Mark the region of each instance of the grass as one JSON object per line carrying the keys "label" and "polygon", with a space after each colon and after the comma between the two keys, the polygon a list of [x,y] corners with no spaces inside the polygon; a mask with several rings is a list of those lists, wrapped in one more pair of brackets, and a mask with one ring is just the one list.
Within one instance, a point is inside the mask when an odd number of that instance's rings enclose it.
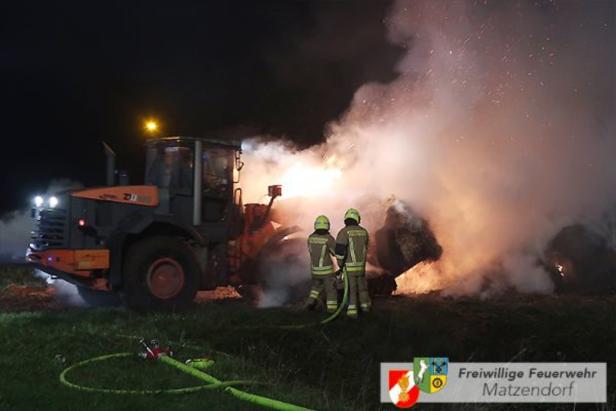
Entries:
{"label": "grass", "polygon": [[[222,300],[201,303],[183,313],[158,313],[140,314],[121,309],[71,309],[0,314],[0,410],[209,410],[249,410],[255,407],[219,392],[203,392],[186,395],[125,396],[85,393],[69,389],[59,384],[58,375],[65,367],[78,361],[108,353],[140,350],[133,335],[173,342],[179,359],[207,357],[217,361],[210,372],[221,380],[254,379],[265,383],[245,390],[315,409],[348,410],[394,409],[379,403],[379,362],[411,362],[413,356],[447,355],[453,361],[595,361],[613,363],[616,359],[614,344],[616,340],[616,297],[573,297],[517,296],[485,302],[474,299],[453,300],[431,296],[413,298],[398,296],[376,301],[373,313],[358,322],[338,320],[327,326],[295,330],[274,329],[265,325],[313,322],[320,314],[294,311],[286,308],[256,309],[238,300]],[[194,385],[197,381],[161,364],[144,362],[136,359],[118,359],[79,370],[70,375],[72,381],[94,386],[153,389]],[[480,405],[418,405],[414,409],[507,409],[526,410],[529,404],[492,406]],[[616,391],[616,370],[608,365],[608,406],[591,409],[612,409]],[[535,407],[539,409],[572,409],[572,405]]]}
{"label": "grass", "polygon": [[6,287],[15,284],[27,286],[42,289],[47,287],[46,281],[43,278],[33,275],[32,268],[24,265],[11,265],[9,266],[0,266],[0,291]]}

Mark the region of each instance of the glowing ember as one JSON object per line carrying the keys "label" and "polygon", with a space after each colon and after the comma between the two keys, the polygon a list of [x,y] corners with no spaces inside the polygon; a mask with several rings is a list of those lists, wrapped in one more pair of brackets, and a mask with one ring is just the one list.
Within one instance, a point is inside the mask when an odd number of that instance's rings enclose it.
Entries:
{"label": "glowing ember", "polygon": [[560,264],[557,263],[555,266],[559,272],[560,276],[564,278],[565,274],[564,266]]}

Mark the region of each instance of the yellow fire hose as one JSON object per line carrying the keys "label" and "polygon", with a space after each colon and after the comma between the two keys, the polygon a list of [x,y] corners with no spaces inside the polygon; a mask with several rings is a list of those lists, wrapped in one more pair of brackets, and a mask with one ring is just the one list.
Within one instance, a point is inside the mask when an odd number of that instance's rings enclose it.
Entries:
{"label": "yellow fire hose", "polygon": [[[198,386],[169,389],[147,390],[112,389],[106,388],[90,387],[76,384],[68,380],[67,375],[75,369],[91,364],[115,358],[123,358],[132,356],[136,354],[124,352],[104,355],[79,362],[63,370],[59,377],[60,383],[68,387],[78,390],[88,392],[127,395],[180,394],[186,394],[204,390],[222,390],[241,400],[266,408],[283,411],[313,411],[307,408],[258,395],[239,390],[233,386],[240,385],[256,385],[261,383],[256,381],[246,380],[221,381],[209,374],[205,373],[202,369],[207,367],[200,366],[198,361],[191,365],[187,365],[167,355],[160,355],[157,359],[163,363],[197,378],[206,383]],[[207,365],[211,365],[214,361],[210,361]]]}
{"label": "yellow fire hose", "polygon": [[[67,375],[75,369],[91,364],[115,358],[123,358],[135,355],[125,352],[104,355],[79,362],[63,370],[59,377],[60,383],[70,388],[87,392],[127,395],[178,394],[186,394],[204,390],[221,390],[241,400],[266,408],[283,411],[311,411],[310,409],[292,404],[239,390],[234,386],[243,385],[256,385],[261,383],[251,380],[221,381],[203,371],[214,362],[196,361],[187,365],[167,355],[161,355],[157,358],[163,363],[197,378],[206,384],[196,386],[171,389],[143,390],[113,389],[83,386],[69,381]],[[320,322],[307,324],[274,326],[273,328],[290,329],[299,329],[326,324],[337,318],[348,303],[349,285],[346,271],[343,270],[344,291],[343,300],[335,312]]]}
{"label": "yellow fire hose", "polygon": [[342,273],[344,285],[344,292],[342,301],[335,312],[326,318],[318,322],[305,324],[295,325],[290,325],[272,326],[269,328],[292,329],[301,329],[319,325],[323,325],[328,323],[332,321],[337,318],[347,305],[349,296],[349,285],[348,276],[345,270],[343,268]]}
{"label": "yellow fire hose", "polygon": [[343,298],[341,303],[338,307],[336,311],[326,318],[320,321],[311,323],[301,324],[277,325],[264,325],[262,324],[258,326],[246,326],[236,327],[236,329],[260,329],[264,328],[277,329],[286,329],[291,330],[302,329],[320,325],[324,325],[332,321],[337,318],[347,305],[349,297],[349,284],[347,276],[346,270],[343,270],[342,273],[344,284],[344,291]]}

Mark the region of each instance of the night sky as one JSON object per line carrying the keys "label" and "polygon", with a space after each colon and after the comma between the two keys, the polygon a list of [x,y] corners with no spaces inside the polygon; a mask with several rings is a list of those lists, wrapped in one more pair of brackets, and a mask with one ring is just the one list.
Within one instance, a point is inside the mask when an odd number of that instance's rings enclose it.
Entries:
{"label": "night sky", "polygon": [[0,6],[0,64],[2,130],[4,147],[0,170],[0,213],[26,206],[36,192],[44,190],[52,179],[67,178],[88,185],[104,184],[104,162],[101,141],[107,141],[117,152],[119,166],[129,170],[132,182],[140,182],[142,175],[143,120],[151,115],[161,120],[163,134],[176,134],[238,137],[268,134],[293,138],[301,147],[321,142],[325,125],[345,112],[356,88],[369,81],[387,82],[395,78],[394,67],[404,50],[387,42],[385,20],[390,3],[383,1],[323,2],[308,1],[184,2],[139,1],[73,2],[41,2],[3,2]]}

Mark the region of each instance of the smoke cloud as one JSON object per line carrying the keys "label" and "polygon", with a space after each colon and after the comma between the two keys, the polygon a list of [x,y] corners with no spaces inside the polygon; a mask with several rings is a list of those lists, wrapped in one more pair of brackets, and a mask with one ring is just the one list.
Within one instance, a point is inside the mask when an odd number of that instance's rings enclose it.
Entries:
{"label": "smoke cloud", "polygon": [[[449,295],[490,294],[512,288],[522,292],[550,292],[554,286],[539,263],[548,242],[564,225],[596,219],[610,209],[616,196],[615,79],[615,4],[610,2],[582,2],[400,1],[394,4],[386,21],[390,41],[409,50],[397,64],[398,78],[389,84],[370,83],[358,89],[344,117],[326,127],[325,143],[300,152],[285,142],[250,140],[245,148],[246,166],[242,175],[245,199],[260,202],[266,184],[283,183],[282,207],[292,203],[292,220],[309,230],[316,215],[324,213],[332,219],[334,231],[341,227],[344,210],[352,206],[367,214],[392,195],[406,202],[428,220],[444,252],[438,262],[420,264],[397,279],[399,289],[409,292],[440,290]],[[379,216],[365,223],[373,232],[379,225]]]}
{"label": "smoke cloud", "polygon": [[24,262],[25,254],[30,237],[30,233],[33,226],[32,218],[28,210],[21,210],[4,214],[0,220],[0,263],[20,263]]}
{"label": "smoke cloud", "polygon": [[[30,234],[33,228],[34,221],[31,216],[30,209],[18,210],[3,215],[0,221],[0,263],[25,263],[25,253],[30,241]],[[86,304],[82,298],[78,294],[77,287],[67,282],[60,279],[54,279],[49,275],[39,270],[34,270],[33,275],[45,279],[53,291],[54,299],[62,305],[71,306],[82,306]],[[82,184],[65,179],[58,179],[52,181],[45,193],[36,193],[46,197],[66,190],[82,188]]]}
{"label": "smoke cloud", "polygon": [[[25,253],[30,241],[30,234],[33,228],[34,221],[31,216],[30,207],[20,210],[15,210],[0,216],[0,263],[21,263],[25,262]],[[35,193],[38,195],[42,195],[46,197],[65,190],[82,188],[82,184],[65,179],[56,179],[51,182],[45,193]]]}

